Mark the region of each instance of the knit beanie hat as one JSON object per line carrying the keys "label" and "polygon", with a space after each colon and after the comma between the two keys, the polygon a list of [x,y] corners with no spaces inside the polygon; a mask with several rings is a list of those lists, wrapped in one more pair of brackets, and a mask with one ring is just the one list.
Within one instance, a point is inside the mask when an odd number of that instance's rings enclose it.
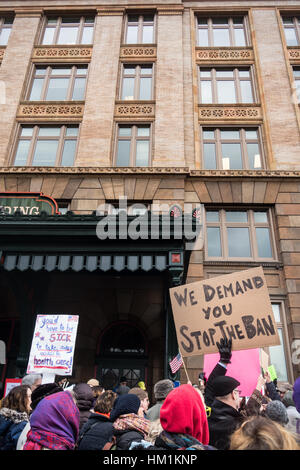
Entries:
{"label": "knit beanie hat", "polygon": [[286,409],[284,405],[281,401],[277,400],[275,400],[270,402],[267,406],[265,411],[265,415],[272,420],[277,422],[281,424],[287,424],[289,420],[288,417]]}
{"label": "knit beanie hat", "polygon": [[207,445],[209,441],[209,433],[207,417],[203,402],[200,395],[194,387],[189,384],[185,384],[173,389],[167,396],[160,410],[160,419],[162,427],[165,431],[172,433],[182,433],[191,435],[203,444]]}
{"label": "knit beanie hat", "polygon": [[37,388],[33,390],[31,397],[32,402],[31,405],[32,410],[34,410],[39,402],[44,398],[55,393],[62,392],[63,390],[64,389],[54,382],[55,383],[40,384]]}
{"label": "knit beanie hat", "polygon": [[94,396],[91,386],[86,383],[79,383],[74,386],[73,391],[79,410],[89,410],[92,406],[94,402]]}
{"label": "knit beanie hat", "polygon": [[172,381],[168,379],[164,379],[166,380],[161,380],[157,382],[154,386],[154,393],[156,400],[164,400],[170,392],[174,389],[174,385]]}
{"label": "knit beanie hat", "polygon": [[282,403],[287,407],[291,406],[295,407],[295,404],[293,398],[293,392],[291,391],[287,391],[285,394],[283,400],[282,398]]}
{"label": "knit beanie hat", "polygon": [[300,414],[300,377],[298,378],[297,378],[294,384],[293,389],[293,399],[297,410]]}
{"label": "knit beanie hat", "polygon": [[115,400],[113,408],[110,414],[110,419],[111,421],[115,421],[119,416],[132,413],[137,414],[138,411],[140,406],[140,400],[138,396],[134,394],[123,394],[125,395],[121,395]]}

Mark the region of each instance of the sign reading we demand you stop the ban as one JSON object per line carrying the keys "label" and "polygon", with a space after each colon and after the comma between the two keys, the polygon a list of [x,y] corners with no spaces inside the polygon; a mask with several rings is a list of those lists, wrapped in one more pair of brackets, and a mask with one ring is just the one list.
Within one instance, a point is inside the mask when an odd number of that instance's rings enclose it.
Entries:
{"label": "sign reading we demand you stop the ban", "polygon": [[75,315],[42,315],[37,315],[35,327],[27,370],[27,374],[34,373],[42,373],[64,375],[72,375],[73,359],[76,339],[79,316]]}
{"label": "sign reading we demand you stop the ban", "polygon": [[175,325],[180,352],[183,357],[219,352],[216,343],[223,337],[232,338],[232,350],[239,350],[256,348],[280,344],[280,339],[278,334],[267,287],[262,267],[259,267],[226,275],[169,289]]}

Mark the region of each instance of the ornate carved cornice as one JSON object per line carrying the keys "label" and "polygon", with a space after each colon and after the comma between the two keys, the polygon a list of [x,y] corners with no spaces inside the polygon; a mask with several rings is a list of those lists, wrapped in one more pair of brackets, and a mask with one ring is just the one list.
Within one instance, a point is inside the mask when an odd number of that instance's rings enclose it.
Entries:
{"label": "ornate carved cornice", "polygon": [[300,176],[300,171],[278,170],[190,170],[190,177],[220,178],[224,179],[224,177],[245,178],[253,178],[251,179],[262,178],[299,178]]}
{"label": "ornate carved cornice", "polygon": [[243,120],[250,121],[248,120],[262,121],[262,113],[260,105],[240,105],[242,104],[234,105],[223,105],[198,105],[199,115],[199,121],[216,121],[220,120],[222,121]]}
{"label": "ornate carved cornice", "polygon": [[200,47],[196,47],[196,61],[199,63],[214,63],[212,64],[221,63],[225,63],[234,62],[234,64],[239,63],[250,63],[254,62],[254,54],[252,48],[241,47],[239,48],[225,47],[221,48],[217,47],[206,48]]}
{"label": "ornate carved cornice", "polygon": [[152,61],[156,59],[156,53],[157,49],[156,45],[122,45],[120,49],[120,59],[126,60],[130,59],[135,60],[143,60],[148,59],[152,60]]}
{"label": "ornate carved cornice", "polygon": [[101,7],[97,9],[97,15],[100,16],[123,16],[123,15],[125,11],[125,7],[119,7],[121,6],[116,7],[110,6],[112,7]]}
{"label": "ornate carved cornice", "polygon": [[121,120],[122,119],[128,120],[145,119],[153,120],[155,115],[155,102],[139,101],[117,101],[115,107],[115,119]]}
{"label": "ornate carved cornice", "polygon": [[89,62],[91,59],[93,47],[91,46],[83,46],[79,45],[75,46],[57,46],[39,46],[34,48],[32,56],[32,60],[35,62],[50,62],[54,60],[64,62]]}
{"label": "ornate carved cornice", "polygon": [[45,120],[45,118],[52,121],[53,120],[57,121],[66,119],[79,121],[82,119],[84,108],[84,102],[25,102],[20,104],[17,114],[17,120],[24,122],[30,121]]}

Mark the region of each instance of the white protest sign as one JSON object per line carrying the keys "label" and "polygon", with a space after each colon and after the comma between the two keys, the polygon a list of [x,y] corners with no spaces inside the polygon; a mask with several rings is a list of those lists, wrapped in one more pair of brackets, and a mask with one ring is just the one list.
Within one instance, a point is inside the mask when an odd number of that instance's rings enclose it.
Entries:
{"label": "white protest sign", "polygon": [[38,373],[50,375],[58,374],[59,375],[72,375],[73,360],[77,331],[79,316],[73,315],[59,315],[61,314],[45,315],[37,315],[35,328],[31,348],[27,370],[27,374],[34,373]]}

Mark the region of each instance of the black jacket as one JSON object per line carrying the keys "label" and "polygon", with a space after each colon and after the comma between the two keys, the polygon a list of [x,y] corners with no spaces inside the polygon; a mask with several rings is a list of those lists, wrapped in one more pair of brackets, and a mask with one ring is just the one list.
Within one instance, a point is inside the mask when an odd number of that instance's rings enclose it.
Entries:
{"label": "black jacket", "polygon": [[220,450],[228,450],[230,445],[230,438],[232,434],[241,424],[243,420],[243,415],[238,411],[234,408],[216,399],[212,402],[211,410],[211,414],[208,419],[209,431],[210,438],[209,443],[210,445],[215,447]]}
{"label": "black jacket", "polygon": [[91,414],[86,424],[82,427],[79,438],[77,450],[102,450],[105,444],[113,439],[112,438],[114,429],[113,428],[113,423],[106,416],[96,413],[91,413]]}
{"label": "black jacket", "polygon": [[143,440],[144,438],[143,434],[135,430],[126,430],[122,431],[118,430],[114,430],[114,434],[116,438],[116,450],[129,450],[130,447],[132,442],[138,442]]}
{"label": "black jacket", "polygon": [[218,363],[217,363],[213,370],[211,372],[208,378],[204,394],[205,402],[208,407],[212,407],[211,406],[215,398],[214,391],[213,393],[212,383],[215,378],[221,376],[225,376],[227,371],[227,369]]}

